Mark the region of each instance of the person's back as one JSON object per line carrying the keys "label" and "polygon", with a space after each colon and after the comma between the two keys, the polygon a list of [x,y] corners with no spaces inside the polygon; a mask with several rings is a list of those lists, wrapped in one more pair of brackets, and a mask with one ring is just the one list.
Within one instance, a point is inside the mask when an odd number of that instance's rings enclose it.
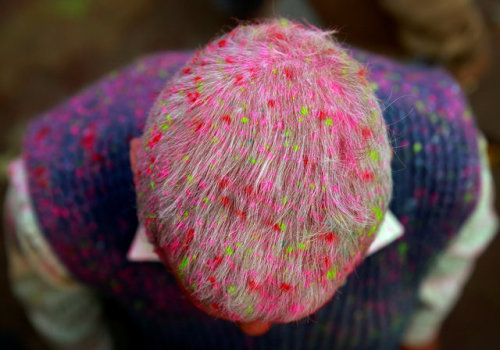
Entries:
{"label": "person's back", "polygon": [[[366,69],[319,31],[283,21],[242,27],[208,45],[201,53],[167,53],[147,58],[105,79],[33,122],[27,130],[23,154],[33,206],[44,236],[71,274],[93,289],[117,300],[130,314],[154,345],[187,348],[319,348],[396,349],[418,305],[418,290],[437,257],[458,234],[480,199],[480,165],[475,124],[457,85],[442,71],[398,64],[384,58],[352,50],[353,56],[366,65]],[[140,219],[162,263],[130,262],[126,256],[137,228],[134,183],[129,161],[129,142],[143,133],[134,170]],[[391,210],[404,227],[404,236],[372,255],[364,257],[379,230],[389,204],[392,188]],[[241,322],[274,322],[270,330],[260,337],[248,337],[233,324],[220,318]]]}

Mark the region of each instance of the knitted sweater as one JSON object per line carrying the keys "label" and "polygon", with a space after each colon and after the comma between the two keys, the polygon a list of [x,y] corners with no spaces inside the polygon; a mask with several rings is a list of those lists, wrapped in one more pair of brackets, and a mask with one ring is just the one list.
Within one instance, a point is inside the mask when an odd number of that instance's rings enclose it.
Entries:
{"label": "knitted sweater", "polygon": [[151,342],[160,348],[201,348],[228,349],[241,348],[282,349],[395,349],[416,306],[418,286],[437,255],[456,234],[475,206],[479,189],[479,163],[477,148],[477,132],[472,116],[458,87],[443,71],[416,66],[405,66],[377,56],[354,51],[355,57],[368,65],[373,86],[380,100],[394,152],[392,165],[394,186],[390,208],[405,228],[405,236],[363,261],[333,298],[311,317],[296,323],[274,325],[266,335],[254,338],[246,336],[232,323],[205,315],[186,300],[172,277],[161,264],[128,262],[125,257],[137,227],[134,188],[128,155],[130,138],[139,136],[150,108],[165,83],[190,57],[191,53],[165,53],[140,60],[128,68],[114,73],[32,122],[25,135],[23,157],[28,171],[30,192],[39,223],[58,256],[74,276],[97,291],[114,299],[126,309]]}

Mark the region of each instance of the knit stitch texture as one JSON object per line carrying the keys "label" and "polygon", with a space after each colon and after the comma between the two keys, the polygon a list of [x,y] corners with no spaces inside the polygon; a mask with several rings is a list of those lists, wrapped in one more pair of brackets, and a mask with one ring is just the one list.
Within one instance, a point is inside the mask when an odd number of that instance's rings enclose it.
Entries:
{"label": "knit stitch texture", "polygon": [[415,65],[403,65],[379,56],[351,50],[355,57],[369,67],[368,77],[380,101],[394,154],[391,166],[394,185],[390,208],[405,228],[404,236],[364,261],[347,279],[331,300],[313,315],[298,322],[274,325],[264,336],[254,338],[243,335],[234,323],[214,318],[201,312],[185,299],[171,274],[159,263],[130,263],[125,257],[137,227],[136,201],[129,159],[129,140],[141,134],[149,111],[156,97],[168,80],[192,57],[192,53],[170,52],[143,58],[125,69],[115,72],[33,121],[29,126],[24,139],[23,155],[28,171],[30,192],[40,225],[48,240],[65,265],[77,278],[97,291],[114,299],[126,309],[154,346],[181,349],[238,349],[395,349],[417,303],[416,291],[436,256],[456,234],[475,206],[479,188],[479,164],[477,152],[477,132],[473,117],[457,84],[441,70]]}

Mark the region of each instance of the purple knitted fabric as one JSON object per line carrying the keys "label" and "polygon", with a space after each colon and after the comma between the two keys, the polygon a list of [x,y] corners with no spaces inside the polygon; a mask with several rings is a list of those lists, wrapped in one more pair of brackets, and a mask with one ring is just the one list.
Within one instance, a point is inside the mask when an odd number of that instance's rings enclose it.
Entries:
{"label": "purple knitted fabric", "polygon": [[99,292],[115,300],[127,310],[150,340],[157,348],[254,349],[395,349],[417,303],[416,290],[436,256],[456,234],[476,204],[479,187],[479,162],[477,152],[477,132],[473,117],[457,84],[442,71],[413,65],[401,65],[381,57],[353,51],[354,56],[367,64],[371,72],[369,77],[382,105],[394,153],[392,164],[394,187],[390,208],[406,229],[404,236],[379,252],[365,259],[331,300],[310,318],[296,323],[274,325],[266,335],[254,338],[243,335],[234,323],[216,319],[200,312],[185,299],[172,276],[160,263],[128,263],[126,254],[137,227],[134,186],[128,156],[130,139],[141,134],[149,109],[165,83],[191,57],[191,53],[165,53],[143,59],[124,69],[110,75],[81,93],[33,121],[29,126],[24,139],[24,158],[28,169],[30,190],[41,227],[57,254],[76,277]]}

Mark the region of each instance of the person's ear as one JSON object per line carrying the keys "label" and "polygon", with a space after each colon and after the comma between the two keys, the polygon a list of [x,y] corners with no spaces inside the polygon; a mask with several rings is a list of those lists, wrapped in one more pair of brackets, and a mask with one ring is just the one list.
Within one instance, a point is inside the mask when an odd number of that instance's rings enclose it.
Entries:
{"label": "person's ear", "polygon": [[137,167],[137,153],[141,145],[141,141],[140,138],[133,138],[130,142],[130,154],[129,152],[130,161],[132,172],[133,173],[135,174]]}
{"label": "person's ear", "polygon": [[253,321],[255,322],[239,322],[237,323],[241,331],[247,335],[254,336],[259,336],[264,334],[267,333],[270,328],[272,324],[273,323],[267,322]]}

